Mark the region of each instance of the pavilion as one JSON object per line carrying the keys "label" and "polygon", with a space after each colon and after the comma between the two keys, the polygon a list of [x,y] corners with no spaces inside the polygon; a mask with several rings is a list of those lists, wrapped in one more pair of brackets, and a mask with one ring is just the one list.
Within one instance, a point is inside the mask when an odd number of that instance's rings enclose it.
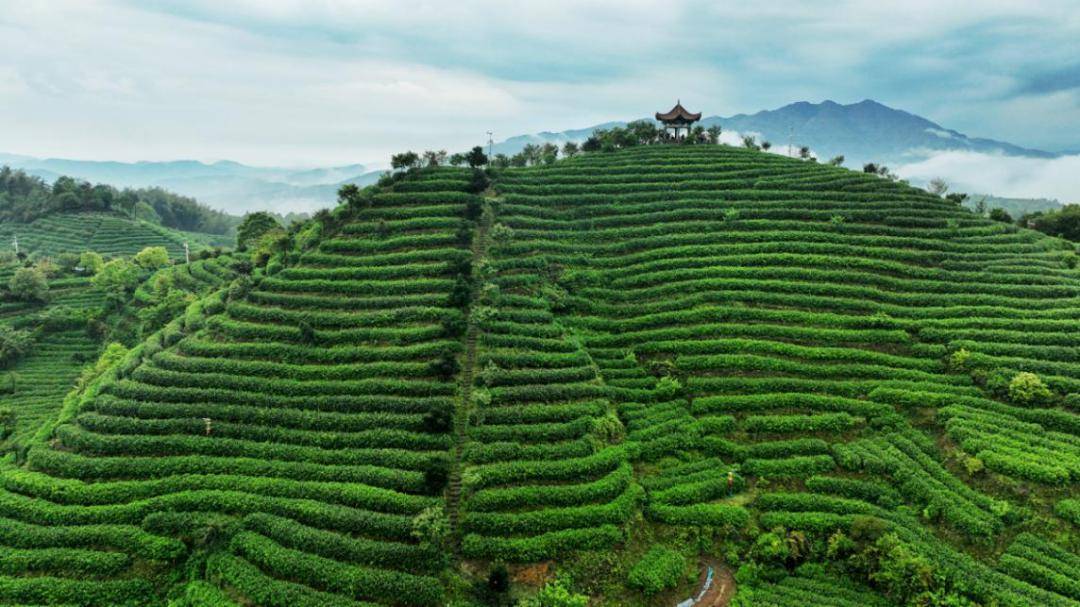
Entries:
{"label": "pavilion", "polygon": [[684,139],[689,135],[692,123],[701,120],[701,113],[691,113],[682,106],[680,99],[671,110],[665,113],[656,112],[655,119],[663,124],[663,130],[666,138],[672,140],[678,141]]}

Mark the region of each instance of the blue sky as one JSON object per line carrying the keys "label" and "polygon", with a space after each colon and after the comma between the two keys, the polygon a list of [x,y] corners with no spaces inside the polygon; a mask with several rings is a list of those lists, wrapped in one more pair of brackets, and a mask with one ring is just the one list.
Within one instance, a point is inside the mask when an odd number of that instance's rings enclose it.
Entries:
{"label": "blue sky", "polygon": [[490,128],[498,138],[542,130],[560,130],[643,116],[670,106],[676,97],[708,115],[758,111],[799,100],[853,102],[869,98],[922,115],[962,132],[1050,150],[1080,147],[1080,12],[1075,1],[1020,1],[732,2],[702,1],[382,2],[318,0],[191,0],[187,1],[55,0],[9,4],[0,17],[0,152],[101,159],[227,158],[254,164],[317,165],[378,161],[401,148],[461,148],[481,141]]}

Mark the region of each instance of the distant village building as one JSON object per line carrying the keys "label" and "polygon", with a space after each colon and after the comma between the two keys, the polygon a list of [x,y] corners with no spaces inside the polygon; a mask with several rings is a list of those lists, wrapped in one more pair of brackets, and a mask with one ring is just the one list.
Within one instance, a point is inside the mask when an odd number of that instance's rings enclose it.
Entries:
{"label": "distant village building", "polygon": [[671,110],[665,113],[656,112],[655,116],[656,120],[662,123],[664,135],[667,139],[676,140],[684,139],[689,135],[692,124],[701,119],[701,113],[691,113],[682,106],[680,99]]}

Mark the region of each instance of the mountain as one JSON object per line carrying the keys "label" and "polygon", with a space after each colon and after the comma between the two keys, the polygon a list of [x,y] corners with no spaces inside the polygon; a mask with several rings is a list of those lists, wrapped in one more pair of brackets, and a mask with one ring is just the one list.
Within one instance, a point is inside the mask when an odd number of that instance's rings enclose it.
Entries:
{"label": "mountain", "polygon": [[724,128],[742,133],[755,133],[779,146],[790,144],[795,146],[808,145],[819,157],[828,158],[843,154],[852,165],[870,162],[897,164],[919,159],[939,151],[968,151],[1052,159],[1053,153],[1025,148],[1004,142],[981,138],[974,138],[942,126],[925,118],[869,100],[845,106],[828,100],[818,104],[803,102],[794,103],[775,110],[759,112],[751,115],[741,114],[726,118],[713,117],[702,120],[704,125],[719,124]]}
{"label": "mountain", "polygon": [[[651,144],[486,175],[459,166],[411,171],[304,226],[279,250],[225,290],[213,290],[130,352],[111,346],[68,396],[29,399],[0,417],[0,432],[17,430],[0,448],[0,604],[286,606],[669,605],[725,586],[741,605],[823,606],[915,604],[915,593],[943,605],[1078,607],[1076,525],[1080,525],[1080,367],[1076,357],[1080,280],[1060,240],[974,215],[943,198],[875,175],[733,146]],[[528,601],[548,581],[546,600]],[[0,391],[25,380],[5,376]]]}
{"label": "mountain", "polygon": [[18,168],[52,182],[62,174],[94,182],[102,182],[121,187],[161,187],[180,194],[193,197],[210,206],[234,214],[266,209],[283,213],[312,211],[334,205],[337,188],[346,183],[365,185],[376,182],[381,172],[369,170],[361,164],[309,169],[295,169],[275,167],[254,167],[231,161],[208,163],[191,160],[155,162],[144,161],[131,163],[107,161],[93,161],[50,158],[44,159],[12,154],[0,154],[0,164]]}
{"label": "mountain", "polygon": [[[804,101],[790,104],[777,109],[727,117],[715,116],[703,118],[702,126],[720,125],[723,129],[744,134],[753,134],[778,146],[809,146],[818,157],[827,158],[844,154],[848,166],[856,166],[865,162],[901,164],[924,158],[935,151],[958,150],[1052,159],[1055,153],[1025,148],[1005,142],[968,136],[911,113],[890,107],[869,99],[846,106],[829,100],[817,104]],[[514,154],[528,143],[583,141],[596,129],[626,124],[624,122],[611,122],[586,128],[513,137],[494,146],[496,152]]]}

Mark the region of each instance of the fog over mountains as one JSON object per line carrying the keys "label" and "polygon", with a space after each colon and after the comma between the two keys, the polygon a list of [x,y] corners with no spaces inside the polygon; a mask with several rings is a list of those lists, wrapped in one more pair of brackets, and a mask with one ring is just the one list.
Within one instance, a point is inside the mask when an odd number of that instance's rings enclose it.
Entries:
{"label": "fog over mountains", "polygon": [[[886,163],[917,183],[934,176],[944,177],[967,191],[981,191],[1003,196],[1062,198],[1080,201],[1080,193],[1059,182],[1076,172],[1071,168],[1080,157],[1023,147],[1006,142],[969,136],[910,113],[870,100],[844,105],[828,100],[821,103],[796,102],[777,109],[725,117],[712,115],[701,120],[705,127],[718,124],[726,131],[726,141],[735,142],[740,134],[751,134],[773,143],[774,151],[784,152],[788,146],[809,146],[815,155],[824,159],[843,154],[849,167],[858,167],[867,162]],[[388,159],[363,159],[367,164],[301,169],[250,166],[230,161],[207,163],[190,160],[133,163],[39,158],[0,153],[0,163],[20,168],[50,181],[62,174],[123,187],[158,186],[196,198],[210,206],[238,214],[263,208],[284,213],[310,211],[333,205],[337,189],[344,183],[369,184],[375,182]],[[577,129],[514,136],[493,145],[494,153],[514,154],[528,144],[582,142],[596,129],[621,125],[627,122],[610,122]],[[1025,181],[1033,173],[1046,183]],[[993,171],[978,168],[989,163],[996,165]],[[996,181],[982,183],[990,172]]]}
{"label": "fog over mountains", "polygon": [[[704,126],[720,125],[724,130],[755,135],[778,146],[808,146],[822,159],[844,154],[848,167],[868,162],[903,164],[920,160],[941,151],[963,151],[1040,158],[1055,158],[1057,153],[1025,148],[1006,142],[974,137],[946,128],[925,118],[868,99],[857,103],[844,105],[828,100],[817,104],[801,101],[777,109],[727,117],[707,116],[700,122]],[[586,128],[513,137],[494,146],[496,152],[513,154],[529,143],[582,141],[596,129],[622,125],[626,122],[612,122]],[[702,108],[688,108],[695,112]]]}

